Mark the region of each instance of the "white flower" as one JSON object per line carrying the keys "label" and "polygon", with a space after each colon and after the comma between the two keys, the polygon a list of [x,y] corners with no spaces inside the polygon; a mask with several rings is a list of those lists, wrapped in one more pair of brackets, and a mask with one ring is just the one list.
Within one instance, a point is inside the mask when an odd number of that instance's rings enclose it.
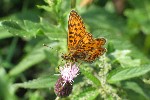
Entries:
{"label": "white flower", "polygon": [[64,81],[72,83],[70,82],[73,82],[73,80],[76,76],[77,77],[79,70],[78,66],[76,64],[68,63],[63,66],[65,67],[60,67],[60,71],[61,75],[64,80]]}

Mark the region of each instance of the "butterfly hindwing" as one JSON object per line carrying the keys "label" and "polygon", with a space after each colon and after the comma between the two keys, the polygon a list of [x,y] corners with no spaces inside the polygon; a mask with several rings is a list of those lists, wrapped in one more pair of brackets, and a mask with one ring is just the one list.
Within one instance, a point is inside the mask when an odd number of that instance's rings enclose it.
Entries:
{"label": "butterfly hindwing", "polygon": [[74,57],[84,61],[91,62],[97,58],[98,57],[104,54],[105,51],[106,53],[106,49],[104,48],[103,47],[103,46],[106,42],[107,41],[103,38],[99,38],[97,39],[92,40],[94,41],[90,41],[90,42],[83,45],[79,48],[75,51],[77,52],[74,52],[74,56],[73,54]]}

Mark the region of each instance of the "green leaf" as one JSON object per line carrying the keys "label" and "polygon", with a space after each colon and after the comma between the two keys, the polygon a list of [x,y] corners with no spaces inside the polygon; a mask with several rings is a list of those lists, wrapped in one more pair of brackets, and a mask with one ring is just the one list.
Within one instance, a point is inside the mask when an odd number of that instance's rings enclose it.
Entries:
{"label": "green leaf", "polygon": [[35,89],[42,88],[53,88],[55,83],[56,83],[56,82],[58,78],[58,76],[54,75],[50,76],[48,76],[36,79],[32,80],[27,82],[14,84],[13,86],[16,88],[20,87],[25,88]]}
{"label": "green leaf", "polygon": [[24,30],[19,24],[14,21],[3,21],[2,24],[3,25],[9,28],[11,28],[15,30],[22,30],[23,31]]}
{"label": "green leaf", "polygon": [[23,26],[29,35],[30,36],[36,36],[36,35],[39,31],[40,29],[41,31],[41,24],[39,23],[31,22],[33,21],[24,20],[23,22],[24,26]]}
{"label": "green leaf", "polygon": [[59,40],[63,39],[67,37],[67,35],[61,28],[61,27],[53,25],[49,25],[48,23],[47,26],[45,22],[45,27],[43,23],[44,28],[43,26],[43,28],[45,33],[44,34],[50,39],[55,40]]}
{"label": "green leaf", "polygon": [[52,11],[52,7],[47,6],[43,5],[38,5],[36,6],[40,9],[44,9],[46,11],[51,12]]}
{"label": "green leaf", "polygon": [[41,24],[40,26],[40,24],[25,20],[22,22],[21,22],[17,20],[15,21],[3,21],[1,22],[3,27],[9,32],[17,36],[26,37],[33,37],[34,35],[34,38],[40,29]]}
{"label": "green leaf", "polygon": [[15,100],[14,96],[14,92],[13,88],[11,88],[10,84],[12,84],[11,80],[8,76],[6,71],[1,65],[0,68],[0,87],[1,85],[0,89],[1,93],[0,94],[0,99],[3,100]]}
{"label": "green leaf", "polygon": [[0,30],[1,34],[0,35],[0,39],[3,39],[8,38],[14,36],[10,33],[4,28],[0,26]]}
{"label": "green leaf", "polygon": [[121,50],[123,51],[119,50],[117,50],[111,54],[120,62],[122,68],[123,67],[131,67],[140,66],[141,62],[140,63],[140,59],[131,59],[131,57],[127,55],[132,51],[128,50]]}
{"label": "green leaf", "polygon": [[150,84],[150,79],[143,79],[143,82],[146,84]]}
{"label": "green leaf", "polygon": [[52,12],[55,5],[55,3],[51,0],[44,0],[44,2],[48,4],[48,6],[46,5],[47,6],[43,5],[37,5],[38,8],[43,9],[46,11],[51,12]]}
{"label": "green leaf", "polygon": [[135,9],[128,8],[127,11],[126,9],[124,13],[127,17],[127,24],[128,22],[127,26],[130,33],[131,34],[138,34],[139,32],[140,31],[141,31],[145,34],[150,34],[149,23],[150,23],[149,18],[150,13],[149,12],[150,8],[149,3],[150,5],[150,1],[148,0],[144,0],[142,3],[140,0],[136,0],[136,4],[134,1],[130,0],[129,3],[134,6]]}
{"label": "green leaf", "polygon": [[87,88],[81,93],[72,99],[75,100],[95,100],[95,99],[99,94],[99,90],[94,88],[89,87]]}
{"label": "green leaf", "polygon": [[109,83],[113,83],[124,80],[136,77],[138,77],[145,74],[150,71],[150,65],[144,65],[140,67],[136,67],[122,68],[116,69],[110,72],[107,78],[107,80]]}
{"label": "green leaf", "polygon": [[81,70],[82,74],[86,75],[84,76],[86,77],[90,80],[97,86],[101,86],[101,84],[98,78],[95,76],[90,72],[84,69],[84,67],[80,67],[80,72]]}
{"label": "green leaf", "polygon": [[29,99],[27,100],[44,100],[44,96],[41,96],[41,91],[37,90],[35,91],[28,91],[27,96],[28,94]]}
{"label": "green leaf", "polygon": [[[102,32],[105,31],[110,31],[112,33],[117,33],[121,31],[124,27],[124,20],[123,20],[119,17],[118,17],[115,15],[107,11],[103,8],[100,8],[92,6],[93,7],[90,7],[86,13],[84,13],[83,17],[83,21],[89,25],[90,27],[91,25],[90,29],[94,31],[96,30],[100,33],[96,34],[93,35],[101,36]],[[85,15],[85,19],[84,17]],[[93,33],[92,31],[91,33]],[[93,26],[95,27],[92,27]]]}
{"label": "green leaf", "polygon": [[11,33],[16,34],[14,35],[23,34],[25,35],[26,32],[25,29],[21,28],[23,27],[21,26],[16,22],[12,21],[2,21],[2,26],[5,26],[3,27]]}
{"label": "green leaf", "polygon": [[146,94],[142,88],[143,87],[140,87],[137,83],[133,82],[126,82],[124,87],[123,85],[123,88],[131,89],[132,90],[137,93],[138,93],[147,99],[149,98]]}
{"label": "green leaf", "polygon": [[13,76],[16,75],[17,75],[29,68],[33,66],[32,65],[36,64],[44,60],[45,59],[45,55],[44,51],[45,47],[43,47],[42,44],[40,48],[34,48],[33,51],[32,51],[23,58],[22,61],[18,62],[20,63],[18,64],[11,70],[10,69],[9,75]]}

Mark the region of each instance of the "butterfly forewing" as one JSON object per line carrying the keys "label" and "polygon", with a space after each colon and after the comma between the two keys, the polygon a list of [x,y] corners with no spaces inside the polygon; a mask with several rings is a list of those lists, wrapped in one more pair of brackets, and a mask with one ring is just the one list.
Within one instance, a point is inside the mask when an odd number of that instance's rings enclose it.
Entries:
{"label": "butterfly forewing", "polygon": [[80,40],[81,40],[85,33],[85,27],[81,18],[77,13],[76,11],[72,10],[70,13],[69,17],[68,26],[68,49],[70,52],[70,49],[76,49],[76,47],[78,44]]}

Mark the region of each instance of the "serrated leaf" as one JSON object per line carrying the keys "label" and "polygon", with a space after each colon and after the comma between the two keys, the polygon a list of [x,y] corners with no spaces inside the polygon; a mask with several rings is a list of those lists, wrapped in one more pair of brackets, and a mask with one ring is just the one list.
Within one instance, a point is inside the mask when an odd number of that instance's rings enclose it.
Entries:
{"label": "serrated leaf", "polygon": [[13,76],[16,75],[17,75],[25,70],[29,68],[33,65],[38,63],[44,60],[45,58],[44,49],[46,49],[42,46],[41,48],[34,48],[33,51],[32,51],[22,59],[23,60],[18,63],[20,64],[17,64],[11,71],[10,69],[9,75]]}
{"label": "serrated leaf", "polygon": [[144,65],[140,67],[134,67],[126,68],[122,68],[116,69],[110,72],[107,78],[107,80],[109,83],[113,83],[124,80],[136,77],[138,77],[145,74],[150,71],[150,65]]}
{"label": "serrated leaf", "polygon": [[43,88],[50,88],[54,87],[54,85],[58,78],[59,77],[55,75],[55,77],[53,74],[52,76],[48,76],[36,79],[32,80],[27,82],[14,84],[13,86],[17,88],[19,87],[26,88],[34,89]]}
{"label": "serrated leaf", "polygon": [[55,25],[53,25],[47,22],[47,20],[42,19],[41,25],[42,27],[42,31],[43,29],[44,33],[49,39],[54,40],[61,40],[62,38],[66,38],[67,36],[67,34],[63,31],[62,27]]}
{"label": "serrated leaf", "polygon": [[[89,28],[93,30],[93,31],[101,29],[100,30],[98,35],[100,36],[103,29],[104,30],[110,30],[112,34],[112,32],[114,32],[118,33],[120,30],[124,28],[124,20],[122,20],[118,17],[111,13],[107,11],[103,8],[93,7],[95,6],[91,7],[90,8],[85,14],[84,12],[83,19],[84,21],[88,23],[88,25],[93,26],[95,27],[91,27]],[[86,16],[85,18],[84,20],[84,16]],[[97,23],[99,22],[102,24]],[[93,18],[94,15],[94,20]],[[119,30],[118,28],[119,26]],[[96,35],[95,33],[94,35]],[[96,10],[97,9],[99,10]]]}
{"label": "serrated leaf", "polygon": [[142,88],[143,87],[140,87],[137,83],[133,82],[126,82],[124,87],[123,85],[123,89],[124,88],[130,89],[136,92],[137,93],[138,93],[143,96],[147,99],[149,98],[146,94]]}
{"label": "serrated leaf", "polygon": [[131,67],[140,66],[140,62],[141,64],[140,59],[133,59],[129,56],[127,55],[132,51],[128,50],[117,50],[111,54],[120,62],[122,68],[123,67]]}
{"label": "serrated leaf", "polygon": [[146,84],[150,84],[150,79],[145,79],[144,77],[143,82]]}
{"label": "serrated leaf", "polygon": [[40,23],[36,23],[26,20],[23,21],[25,29],[28,33],[29,34],[31,35],[29,36],[36,36],[36,35],[41,28],[41,27]]}
{"label": "serrated leaf", "polygon": [[137,9],[132,9],[130,8],[124,11],[126,12],[124,13],[127,17],[127,21],[128,25],[127,23],[128,26],[127,26],[130,33],[130,34],[134,34],[132,33],[136,34],[140,32],[138,31],[141,31],[145,34],[150,34],[149,25],[150,21],[149,23],[149,13],[150,15],[149,10],[150,10],[149,3],[150,3],[149,0],[144,0],[141,4],[141,1],[140,0],[136,0],[136,4],[132,0],[128,2],[130,3],[130,4],[134,6],[134,8],[135,8]]}
{"label": "serrated leaf", "polygon": [[13,21],[2,21],[2,25],[6,26],[7,28],[11,28],[15,30],[23,30],[21,31],[25,30],[17,23]]}
{"label": "serrated leaf", "polygon": [[44,10],[49,12],[52,11],[52,8],[48,6],[42,5],[38,5],[36,6],[40,9],[44,9]]}
{"label": "serrated leaf", "polygon": [[15,35],[25,37],[33,37],[34,35],[34,38],[40,29],[40,24],[25,20],[23,22],[17,21],[2,21],[1,23],[4,28],[9,32]]}
{"label": "serrated leaf", "polygon": [[41,96],[41,91],[37,90],[35,91],[28,91],[28,95],[29,99],[27,100],[44,100],[44,96]]}
{"label": "serrated leaf", "polygon": [[1,34],[0,35],[0,39],[3,39],[8,38],[14,36],[12,34],[8,32],[5,28],[0,26],[0,30]]}
{"label": "serrated leaf", "polygon": [[[44,34],[50,39],[59,40],[63,39],[61,38],[66,38],[66,34],[67,35],[61,28],[61,27],[53,25],[50,25],[45,23],[42,25],[44,26],[43,29],[45,32]],[[45,24],[45,27],[44,25]]]}
{"label": "serrated leaf", "polygon": [[90,80],[97,86],[101,86],[101,84],[98,78],[93,75],[92,73],[86,70],[82,67],[80,67],[80,72],[81,70],[82,74],[86,75],[84,76],[86,77]]}
{"label": "serrated leaf", "polygon": [[85,90],[81,93],[72,99],[75,100],[95,100],[95,99],[99,94],[99,90],[94,88],[88,87],[90,88],[86,88],[86,90]]}
{"label": "serrated leaf", "polygon": [[17,23],[13,21],[2,21],[1,23],[2,25],[7,31],[16,35],[18,35],[18,32],[20,34],[24,34],[24,36],[26,32],[25,29],[21,28],[23,27],[21,26]]}

